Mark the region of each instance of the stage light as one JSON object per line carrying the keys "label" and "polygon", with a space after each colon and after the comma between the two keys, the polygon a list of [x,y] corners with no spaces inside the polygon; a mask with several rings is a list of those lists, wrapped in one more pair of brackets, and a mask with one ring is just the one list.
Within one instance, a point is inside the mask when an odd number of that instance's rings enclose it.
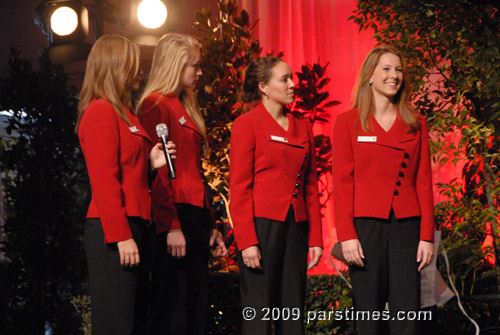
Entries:
{"label": "stage light", "polygon": [[130,7],[130,12],[127,24],[131,32],[128,37],[137,44],[141,45],[156,46],[160,37],[170,31],[174,31],[178,25],[179,21],[178,19],[180,11],[180,0],[131,0]]}
{"label": "stage light", "polygon": [[86,59],[92,45],[84,42],[89,33],[89,20],[88,9],[78,0],[47,0],[41,2],[35,10],[35,23],[41,28],[43,33],[47,35],[49,44],[48,55],[50,60],[56,64],[61,64]]}
{"label": "stage light", "polygon": [[75,31],[78,25],[78,20],[77,13],[73,9],[69,7],[64,6],[56,9],[52,14],[50,20],[50,26],[54,33],[60,36],[65,36],[69,35]]}
{"label": "stage light", "polygon": [[88,35],[89,31],[89,20],[87,8],[78,0],[45,0],[36,8],[35,15],[35,23],[40,26],[44,34],[48,36],[49,45],[58,45],[79,42],[83,41]]}
{"label": "stage light", "polygon": [[167,18],[167,9],[165,5],[162,1],[158,0],[143,0],[139,5],[137,11],[137,17],[140,23],[145,27],[151,29],[156,29],[162,26],[165,22]]}

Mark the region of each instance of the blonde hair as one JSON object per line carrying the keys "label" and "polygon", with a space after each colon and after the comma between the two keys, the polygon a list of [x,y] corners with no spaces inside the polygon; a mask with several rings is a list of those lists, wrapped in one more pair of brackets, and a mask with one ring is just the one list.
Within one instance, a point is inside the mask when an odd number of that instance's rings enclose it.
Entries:
{"label": "blonde hair", "polygon": [[[199,42],[193,37],[189,35],[177,33],[170,33],[161,37],[154,54],[148,81],[141,96],[137,105],[137,113],[140,115],[144,100],[150,95],[154,93],[158,93],[165,95],[173,93],[179,89],[181,85],[181,77],[184,69],[192,56],[193,51],[199,50],[201,46]],[[182,104],[193,121],[205,138],[206,136],[206,128],[195,94],[192,89],[183,88],[179,98]]]}
{"label": "blonde hair", "polygon": [[97,40],[93,46],[88,57],[86,70],[80,94],[80,100],[78,108],[78,116],[75,131],[78,131],[79,125],[85,109],[92,100],[101,98],[106,100],[113,106],[120,117],[129,125],[131,125],[126,113],[126,107],[129,107],[130,103],[131,88],[139,70],[139,50],[136,44],[124,37],[117,35],[104,35]]}
{"label": "blonde hair", "polygon": [[369,81],[382,55],[388,53],[394,54],[400,58],[403,70],[403,81],[401,87],[398,92],[394,97],[394,103],[399,107],[399,114],[401,118],[409,127],[409,132],[414,132],[419,129],[419,125],[418,117],[411,106],[409,101],[410,89],[406,62],[401,52],[393,46],[380,46],[372,49],[368,54],[363,62],[353,90],[355,97],[353,107],[358,108],[360,123],[364,131],[373,131],[370,117],[374,111],[374,96]]}

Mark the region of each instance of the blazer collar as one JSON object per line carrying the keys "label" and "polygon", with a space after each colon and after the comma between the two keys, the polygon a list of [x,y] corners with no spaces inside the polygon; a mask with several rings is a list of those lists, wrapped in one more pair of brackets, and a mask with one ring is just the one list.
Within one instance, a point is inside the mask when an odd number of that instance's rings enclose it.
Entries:
{"label": "blazer collar", "polygon": [[416,139],[416,134],[407,132],[408,126],[400,119],[399,114],[391,127],[387,132],[382,128],[373,116],[371,116],[371,121],[374,131],[369,133],[364,131],[360,125],[359,132],[361,136],[371,136],[375,135],[377,137],[376,144],[382,145],[399,149],[404,149],[401,143],[410,141]]}
{"label": "blazer collar", "polygon": [[272,140],[274,135],[274,138],[281,138],[278,140],[274,140],[289,145],[293,146],[304,147],[303,146],[299,139],[298,139],[292,135],[298,130],[297,120],[291,112],[286,113],[289,123],[288,130],[286,130],[274,119],[261,102],[259,102],[254,108],[255,113],[258,118],[262,123],[267,133],[268,139]]}

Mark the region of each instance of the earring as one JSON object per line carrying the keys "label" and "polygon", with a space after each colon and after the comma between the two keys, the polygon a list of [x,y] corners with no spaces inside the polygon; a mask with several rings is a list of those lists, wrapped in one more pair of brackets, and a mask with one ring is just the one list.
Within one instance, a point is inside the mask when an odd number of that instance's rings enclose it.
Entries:
{"label": "earring", "polygon": [[371,79],[369,82],[370,87],[373,83],[373,81]]}
{"label": "earring", "polygon": [[269,94],[270,93],[266,92],[264,93],[267,98],[268,100],[269,98]]}

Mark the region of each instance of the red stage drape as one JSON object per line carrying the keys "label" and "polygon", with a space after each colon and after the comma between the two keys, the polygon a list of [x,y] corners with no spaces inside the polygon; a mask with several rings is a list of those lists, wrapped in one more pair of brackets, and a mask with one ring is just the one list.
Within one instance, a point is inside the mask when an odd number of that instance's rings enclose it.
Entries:
{"label": "red stage drape", "polygon": [[[371,39],[372,31],[359,32],[359,27],[347,17],[352,15],[357,3],[355,0],[274,0],[270,1],[248,0],[238,0],[239,8],[244,9],[248,12],[252,21],[259,20],[257,25],[255,38],[259,40],[265,54],[272,52],[276,54],[280,52],[284,53],[283,59],[291,66],[293,72],[299,71],[302,65],[308,63],[312,64],[320,60],[322,64],[330,63],[327,69],[327,75],[331,80],[327,88],[330,94],[330,99],[339,101],[342,103],[331,108],[331,122],[327,125],[315,125],[314,134],[325,134],[330,136],[336,115],[350,109],[351,103],[351,92],[360,67],[364,58],[370,49],[375,45],[375,40]],[[324,256],[319,266],[307,273],[311,274],[332,274],[336,273],[328,258],[331,248],[337,239],[333,214],[333,199],[329,199],[326,207],[323,211],[323,228]],[[444,168],[433,167],[433,182],[446,182],[459,175],[459,170],[451,165]],[[441,199],[435,191],[435,202]],[[331,187],[331,175],[326,177]],[[343,268],[342,264],[336,263]]]}

